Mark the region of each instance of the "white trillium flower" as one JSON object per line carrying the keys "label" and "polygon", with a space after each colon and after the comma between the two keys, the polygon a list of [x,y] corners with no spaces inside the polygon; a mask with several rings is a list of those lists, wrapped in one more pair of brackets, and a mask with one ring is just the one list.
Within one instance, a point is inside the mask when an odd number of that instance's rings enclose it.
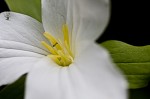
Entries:
{"label": "white trillium flower", "polygon": [[113,65],[106,50],[95,43],[96,38],[100,35],[106,26],[108,22],[109,16],[109,0],[42,0],[42,24],[36,20],[26,15],[21,14],[13,12],[4,12],[0,14],[0,85],[3,85],[12,83],[25,73],[28,73],[26,82],[25,99],[126,99],[126,82],[121,74]]}

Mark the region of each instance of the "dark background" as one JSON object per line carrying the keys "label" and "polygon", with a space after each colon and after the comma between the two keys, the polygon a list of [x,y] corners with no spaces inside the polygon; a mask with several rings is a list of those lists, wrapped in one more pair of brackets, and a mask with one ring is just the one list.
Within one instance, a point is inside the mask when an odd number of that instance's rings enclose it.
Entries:
{"label": "dark background", "polygon": [[100,43],[101,41],[113,39],[123,41],[133,45],[150,45],[150,26],[149,28],[150,20],[150,14],[149,16],[150,8],[150,4],[148,1],[150,0],[112,0],[111,18],[110,23],[108,27],[102,37],[100,41],[99,39]]}
{"label": "dark background", "polygon": [[[129,44],[135,45],[137,46],[150,45],[150,27],[149,29],[150,17],[149,13],[150,7],[150,2],[149,4],[148,0],[112,0],[111,3],[111,17],[110,22],[105,32],[97,41],[98,43],[108,40],[119,40],[125,42]],[[131,99],[150,99],[150,83],[148,87],[147,87],[134,90],[130,90],[130,95]],[[3,0],[0,0],[0,12],[9,10],[8,8]]]}

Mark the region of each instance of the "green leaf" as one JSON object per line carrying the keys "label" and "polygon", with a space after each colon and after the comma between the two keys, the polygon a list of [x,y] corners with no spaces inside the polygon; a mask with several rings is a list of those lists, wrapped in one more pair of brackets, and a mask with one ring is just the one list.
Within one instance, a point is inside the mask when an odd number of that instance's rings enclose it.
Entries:
{"label": "green leaf", "polygon": [[16,12],[28,15],[36,19],[41,22],[41,0],[6,0],[7,5],[9,6],[10,10]]}
{"label": "green leaf", "polygon": [[0,99],[23,99],[24,95],[24,84],[26,75],[25,77],[25,75],[23,76],[18,80],[14,83],[7,86],[3,89],[0,91]]}
{"label": "green leaf", "polygon": [[129,83],[129,87],[132,88],[138,88],[145,87],[148,83],[150,79],[150,45],[144,46],[133,46],[120,41],[111,40],[109,41],[103,42],[101,45],[105,47],[110,53],[112,57],[113,60],[119,68],[123,71],[127,78]]}

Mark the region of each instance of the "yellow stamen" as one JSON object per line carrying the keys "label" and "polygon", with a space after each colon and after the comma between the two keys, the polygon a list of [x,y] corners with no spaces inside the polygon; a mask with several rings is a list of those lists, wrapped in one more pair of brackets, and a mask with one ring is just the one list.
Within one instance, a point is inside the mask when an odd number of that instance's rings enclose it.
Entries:
{"label": "yellow stamen", "polygon": [[68,26],[65,24],[62,26],[62,30],[64,37],[64,41],[62,41],[59,39],[54,38],[52,35],[46,32],[43,34],[50,42],[52,46],[51,46],[45,42],[43,41],[41,42],[43,46],[49,50],[51,54],[50,54],[47,56],[53,60],[53,61],[59,65],[65,67],[63,66],[68,66],[73,62],[73,58],[74,58],[72,53],[70,45],[69,32]]}
{"label": "yellow stamen", "polygon": [[62,64],[59,59],[61,57],[57,55],[48,55],[48,57],[52,59],[54,61],[59,65],[63,65]]}
{"label": "yellow stamen", "polygon": [[73,57],[73,55],[71,51],[69,46],[65,40],[64,44],[65,42],[65,46],[69,54]]}
{"label": "yellow stamen", "polygon": [[62,29],[64,36],[64,43],[67,50],[72,57],[73,57],[73,55],[70,49],[69,36],[69,30],[67,25],[65,23],[62,27]]}
{"label": "yellow stamen", "polygon": [[64,35],[64,41],[66,41],[69,46],[69,38],[68,31],[69,33],[68,27],[65,23],[62,27],[62,31]]}
{"label": "yellow stamen", "polygon": [[54,54],[55,55],[58,53],[50,46],[44,41],[42,41],[41,44],[50,51],[50,53]]}
{"label": "yellow stamen", "polygon": [[55,38],[49,33],[45,32],[43,35],[51,42],[52,46],[58,48],[56,49],[61,50],[61,46],[60,46]]}

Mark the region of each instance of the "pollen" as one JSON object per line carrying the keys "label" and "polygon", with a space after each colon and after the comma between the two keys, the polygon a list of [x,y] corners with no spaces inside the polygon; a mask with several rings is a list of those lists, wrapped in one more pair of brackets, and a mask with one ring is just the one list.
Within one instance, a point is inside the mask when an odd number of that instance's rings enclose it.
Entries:
{"label": "pollen", "polygon": [[63,41],[61,41],[54,37],[49,33],[48,32],[44,32],[43,34],[45,37],[50,43],[51,44],[46,43],[45,41],[41,41],[41,43],[49,52],[49,54],[47,56],[50,58],[57,64],[64,67],[68,66],[73,62],[74,58],[74,57],[71,50],[70,42],[69,33],[68,27],[65,23],[62,27],[63,39]]}

